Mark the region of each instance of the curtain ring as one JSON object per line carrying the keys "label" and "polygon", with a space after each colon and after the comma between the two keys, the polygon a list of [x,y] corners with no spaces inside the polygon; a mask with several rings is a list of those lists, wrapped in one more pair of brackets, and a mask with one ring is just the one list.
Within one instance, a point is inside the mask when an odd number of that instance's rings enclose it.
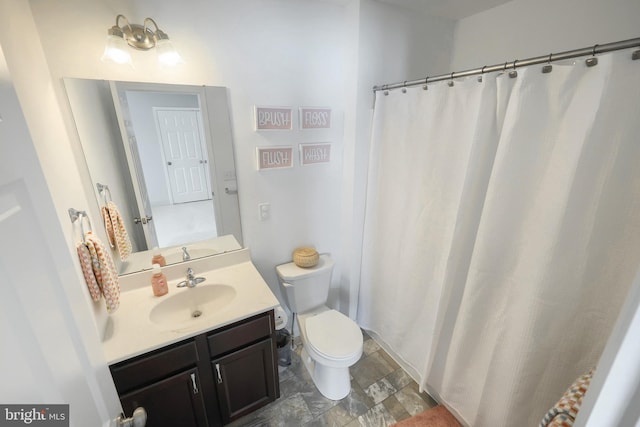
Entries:
{"label": "curtain ring", "polygon": [[505,62],[504,66],[503,67],[503,72],[506,71],[507,66],[508,62]]}
{"label": "curtain ring", "polygon": [[403,82],[402,93],[406,93],[407,92],[406,85],[406,81]]}
{"label": "curtain ring", "polygon": [[425,77],[425,81],[423,86],[423,90],[428,90],[428,81],[429,77],[427,77],[429,76]]}
{"label": "curtain ring", "polygon": [[484,69],[486,68],[486,65],[482,67],[480,75],[477,77],[477,81],[480,82],[484,81],[483,80]]}
{"label": "curtain ring", "polygon": [[516,70],[516,64],[518,60],[517,59],[513,61],[513,66],[512,64],[513,69],[508,74],[510,78],[514,78],[517,77],[518,74]]}
{"label": "curtain ring", "polygon": [[549,56],[547,64],[542,67],[542,73],[546,74],[551,72],[553,67],[552,66],[551,64],[552,60],[552,53],[550,53]]}
{"label": "curtain ring", "polygon": [[592,57],[585,60],[587,67],[592,67],[598,64],[598,58],[594,55],[596,55],[596,49],[598,45],[599,44],[595,44],[592,50]]}

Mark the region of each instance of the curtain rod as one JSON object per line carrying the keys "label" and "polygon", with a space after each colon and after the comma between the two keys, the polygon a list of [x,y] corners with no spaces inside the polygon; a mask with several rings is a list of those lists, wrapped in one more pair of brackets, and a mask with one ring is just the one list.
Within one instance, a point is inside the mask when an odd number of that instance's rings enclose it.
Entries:
{"label": "curtain rod", "polygon": [[[452,80],[456,78],[482,74],[497,71],[502,71],[511,70],[516,68],[538,64],[549,63],[556,61],[598,54],[640,46],[640,37],[632,39],[599,45],[557,53],[520,60],[516,60],[502,64],[497,64],[468,70],[408,81],[382,85],[373,87],[373,92],[420,85],[446,80]],[[634,53],[634,59],[640,59],[640,53]]]}

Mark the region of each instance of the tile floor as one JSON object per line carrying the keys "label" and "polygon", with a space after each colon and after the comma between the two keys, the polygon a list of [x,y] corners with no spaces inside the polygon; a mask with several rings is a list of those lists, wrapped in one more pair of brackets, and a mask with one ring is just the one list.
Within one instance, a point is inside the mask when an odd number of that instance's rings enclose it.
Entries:
{"label": "tile floor", "polygon": [[352,378],[350,395],[340,401],[332,401],[321,395],[315,387],[299,356],[301,347],[297,346],[292,352],[292,364],[285,369],[280,368],[280,389],[281,397],[276,401],[230,424],[233,427],[247,426],[256,427],[314,427],[318,426],[341,427],[385,427],[421,412],[438,404],[425,393],[419,393],[417,384],[400,367],[374,340],[364,333],[364,350],[362,358],[350,369]]}

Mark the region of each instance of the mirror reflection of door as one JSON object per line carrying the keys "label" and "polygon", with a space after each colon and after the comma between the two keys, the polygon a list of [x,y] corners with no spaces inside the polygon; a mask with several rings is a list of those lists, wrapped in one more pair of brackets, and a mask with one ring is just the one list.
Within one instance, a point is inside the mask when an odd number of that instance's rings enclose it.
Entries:
{"label": "mirror reflection of door", "polygon": [[209,161],[198,94],[178,93],[162,93],[149,91],[123,90],[118,89],[118,98],[120,102],[120,109],[130,147],[125,147],[125,152],[129,155],[130,170],[137,175],[131,178],[138,182],[140,188],[136,197],[139,208],[144,217],[141,221],[148,247],[163,247],[177,245],[192,241],[209,239],[217,236],[214,206],[210,183],[212,162]]}
{"label": "mirror reflection of door", "polygon": [[153,108],[158,125],[158,132],[162,145],[170,191],[173,203],[184,203],[211,199],[211,193],[209,185],[208,160],[205,142],[201,130],[200,110]]}

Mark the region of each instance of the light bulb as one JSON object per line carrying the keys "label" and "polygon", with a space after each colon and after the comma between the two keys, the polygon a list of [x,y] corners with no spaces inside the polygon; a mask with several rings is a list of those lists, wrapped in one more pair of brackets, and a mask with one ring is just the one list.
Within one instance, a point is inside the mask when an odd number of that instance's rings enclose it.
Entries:
{"label": "light bulb", "polygon": [[174,66],[184,63],[181,57],[178,53],[174,48],[170,40],[166,39],[157,40],[156,45],[158,60],[161,65]]}
{"label": "light bulb", "polygon": [[110,61],[114,62],[118,64],[128,64],[132,65],[132,61],[130,53],[128,51],[128,45],[122,37],[115,35],[108,35],[107,40],[102,58],[101,57],[102,61]]}

